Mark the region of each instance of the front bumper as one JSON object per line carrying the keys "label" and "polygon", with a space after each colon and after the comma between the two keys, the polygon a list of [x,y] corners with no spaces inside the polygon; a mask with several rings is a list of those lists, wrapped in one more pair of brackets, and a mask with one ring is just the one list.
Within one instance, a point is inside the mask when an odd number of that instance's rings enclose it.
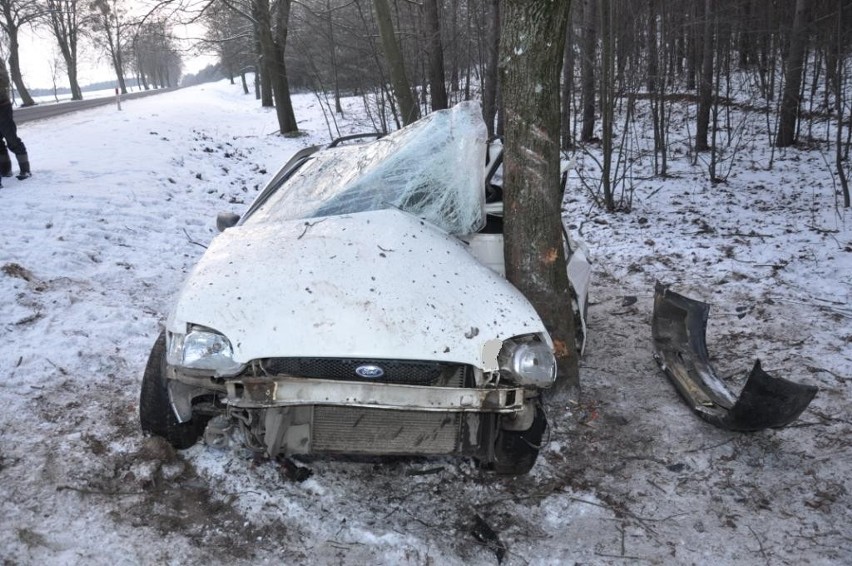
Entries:
{"label": "front bumper", "polygon": [[232,407],[254,409],[312,405],[360,407],[365,408],[435,412],[516,414],[523,411],[525,399],[537,395],[520,387],[496,387],[482,388],[409,385],[345,381],[284,376],[242,377],[224,380],[188,375],[169,368],[169,392],[173,408],[179,420],[185,422],[191,418],[192,398],[212,392],[219,394],[221,402]]}
{"label": "front bumper", "polygon": [[520,411],[523,407],[524,393],[523,388],[461,388],[353,382],[344,382],[333,380],[309,379],[281,376],[272,378],[243,378],[225,382],[227,397],[223,400],[226,404],[242,408],[262,408],[305,405],[329,405],[366,407],[371,408],[453,412],[486,412],[509,413]]}

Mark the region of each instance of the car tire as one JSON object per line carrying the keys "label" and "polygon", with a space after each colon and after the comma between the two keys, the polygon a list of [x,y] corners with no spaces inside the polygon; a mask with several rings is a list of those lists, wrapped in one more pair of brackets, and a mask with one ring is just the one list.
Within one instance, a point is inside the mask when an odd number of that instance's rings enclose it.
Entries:
{"label": "car tire", "polygon": [[547,426],[546,416],[541,406],[536,404],[536,412],[532,426],[525,431],[498,430],[494,450],[494,460],[490,467],[493,472],[499,475],[522,475],[528,473],[535,464]]}
{"label": "car tire", "polygon": [[203,433],[205,422],[198,418],[194,418],[184,423],[179,422],[171,406],[165,374],[166,366],[166,351],[165,332],[159,335],[153,346],[145,370],[142,383],[139,407],[141,428],[144,432],[164,438],[168,442],[177,449],[187,449],[197,442]]}

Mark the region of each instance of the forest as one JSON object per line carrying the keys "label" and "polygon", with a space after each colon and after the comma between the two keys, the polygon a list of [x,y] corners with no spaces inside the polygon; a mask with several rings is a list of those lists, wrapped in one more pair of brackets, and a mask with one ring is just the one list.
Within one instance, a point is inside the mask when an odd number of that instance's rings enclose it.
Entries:
{"label": "forest", "polygon": [[[360,95],[377,131],[390,131],[429,112],[479,97],[490,135],[502,135],[504,125],[500,84],[501,2],[497,0],[226,0],[143,2],[124,0],[0,0],[0,16],[12,79],[23,106],[34,104],[21,74],[18,38],[22,29],[43,29],[55,41],[54,84],[68,82],[74,100],[83,97],[76,76],[81,50],[90,50],[109,60],[115,71],[116,85],[124,93],[128,76],[144,86],[176,86],[184,58],[199,53],[216,53],[227,77],[240,77],[248,94],[247,72],[259,78],[252,87],[262,106],[277,107],[281,134],[292,134],[299,130],[290,100],[291,91],[314,91],[326,108],[329,131],[335,131],[341,96]],[[675,105],[691,104],[690,153],[706,153],[709,180],[722,183],[733,166],[745,121],[733,118],[733,109],[758,117],[768,146],[787,147],[797,143],[820,143],[829,149],[845,207],[849,207],[848,156],[852,138],[848,55],[852,25],[852,3],[848,0],[642,0],[577,0],[569,4],[561,73],[561,145],[564,150],[581,150],[587,144],[600,144],[602,156],[597,184],[600,203],[610,211],[630,206],[620,189],[634,152],[651,152],[655,175],[666,176],[671,152],[671,115]],[[636,128],[653,132],[653,147],[633,148],[629,137]],[[187,24],[202,24],[204,37],[179,37],[176,29]]]}
{"label": "forest", "polygon": [[[830,160],[845,206],[849,207],[848,160],[852,132],[850,128],[849,57],[852,3],[847,0],[793,1],[739,0],[579,0],[571,3],[561,70],[561,149],[581,152],[590,144],[601,147],[600,172],[590,183],[601,205],[610,211],[629,208],[629,191],[624,190],[631,162],[644,153],[654,160],[653,174],[666,177],[673,148],[671,117],[675,108],[689,107],[689,155],[705,161],[709,180],[723,183],[734,167],[744,127],[760,127],[768,148],[788,147],[794,144],[820,144],[832,153]],[[280,99],[289,108],[288,89],[311,89],[322,102],[332,131],[342,95],[360,95],[378,131],[388,131],[429,112],[472,98],[480,98],[490,134],[502,136],[504,124],[500,84],[501,3],[497,0],[426,0],[419,2],[375,0],[251,1],[221,0],[210,5],[202,15],[209,29],[205,44],[218,52],[224,71],[232,78],[242,76],[246,92],[245,72],[261,69],[255,95],[266,106]],[[280,122],[282,134],[298,129],[290,112]],[[636,131],[654,133],[648,147],[635,142]]]}

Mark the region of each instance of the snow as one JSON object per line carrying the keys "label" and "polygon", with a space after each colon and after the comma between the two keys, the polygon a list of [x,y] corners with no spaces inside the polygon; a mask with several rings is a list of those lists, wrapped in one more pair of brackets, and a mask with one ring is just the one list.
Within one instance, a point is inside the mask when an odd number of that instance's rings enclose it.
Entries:
{"label": "snow", "polygon": [[[550,400],[551,441],[527,478],[494,478],[464,459],[390,459],[318,458],[302,461],[314,474],[300,484],[283,465],[250,459],[238,446],[221,452],[200,444],[179,454],[138,432],[137,401],[144,364],[174,294],[215,233],[217,211],[242,212],[271,173],[302,146],[328,141],[323,115],[312,94],[293,97],[304,138],[277,137],[275,115],[224,81],[126,102],[121,112],[105,107],[23,125],[19,132],[31,152],[35,176],[27,180],[3,179],[0,206],[6,213],[0,233],[0,404],[0,558],[9,563],[104,564],[225,562],[494,564],[495,552],[470,534],[476,514],[484,518],[507,548],[508,563],[851,563],[852,495],[849,405],[852,370],[852,235],[849,212],[836,209],[831,176],[819,146],[777,152],[771,171],[764,139],[749,138],[727,183],[710,185],[705,169],[682,154],[671,162],[674,178],[648,180],[636,190],[630,215],[597,210],[574,173],[566,198],[566,220],[588,244],[595,262],[586,353],[581,363],[584,391],[580,401]],[[737,390],[756,356],[770,373],[821,387],[818,396],[796,424],[784,429],[744,435],[717,430],[692,415],[651,359],[650,328],[653,282],[658,279],[712,306],[707,342],[717,370]],[[344,134],[370,130],[357,99],[347,100]],[[578,159],[578,174],[589,174],[592,160]]]}

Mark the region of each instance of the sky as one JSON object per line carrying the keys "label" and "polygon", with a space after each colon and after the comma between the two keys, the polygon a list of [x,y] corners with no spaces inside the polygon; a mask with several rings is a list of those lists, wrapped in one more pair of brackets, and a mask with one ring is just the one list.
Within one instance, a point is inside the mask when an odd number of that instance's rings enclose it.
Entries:
{"label": "sky", "polygon": [[[852,395],[852,217],[836,205],[832,175],[820,144],[771,152],[761,131],[765,116],[735,108],[733,120],[746,123],[728,181],[711,185],[704,162],[687,154],[691,106],[672,106],[670,177],[653,177],[649,150],[629,165],[632,212],[607,213],[595,205],[585,182],[599,175],[600,148],[592,144],[579,154],[565,194],[564,220],[572,235],[585,241],[594,262],[586,353],[580,361],[582,394],[578,402],[547,399],[551,432],[530,475],[497,480],[464,458],[361,459],[321,458],[303,461],[313,475],[298,483],[275,461],[252,458],[236,443],[222,450],[201,444],[176,455],[141,435],[136,407],[146,360],[181,283],[214,236],[217,211],[243,212],[271,176],[300,148],[329,141],[326,121],[316,96],[298,93],[292,98],[303,137],[276,136],[276,116],[235,85],[222,81],[155,95],[52,119],[18,124],[33,165],[32,179],[2,178],[0,240],[0,553],[7,562],[26,564],[403,564],[494,565],[495,552],[471,533],[479,516],[508,548],[503,564],[852,564],[852,488],[849,408]],[[737,391],[756,356],[769,373],[820,387],[817,397],[797,422],[783,429],[741,434],[716,429],[690,412],[652,359],[650,325],[655,279],[711,305],[708,342],[713,364],[728,386]],[[360,97],[345,99],[340,134],[371,131]],[[633,140],[647,150],[654,137],[639,121]],[[346,274],[332,271],[333,285],[346,284]],[[650,116],[646,102],[638,101],[636,116]]]}
{"label": "sky", "polygon": [[[63,61],[55,41],[46,28],[26,29],[21,32],[19,47],[22,74],[27,88],[53,88],[52,61]],[[78,80],[81,86],[102,81],[116,81],[115,72],[107,55],[93,46],[90,41],[84,40],[79,47]],[[195,73],[206,66],[216,62],[216,57],[211,54],[198,54],[191,46],[191,42],[187,40],[184,44],[187,51],[184,57],[184,74]],[[175,25],[174,30],[179,38],[191,38],[198,37],[204,33],[203,27],[197,24],[192,26]],[[60,70],[56,78],[57,88],[69,87],[66,73]]]}

